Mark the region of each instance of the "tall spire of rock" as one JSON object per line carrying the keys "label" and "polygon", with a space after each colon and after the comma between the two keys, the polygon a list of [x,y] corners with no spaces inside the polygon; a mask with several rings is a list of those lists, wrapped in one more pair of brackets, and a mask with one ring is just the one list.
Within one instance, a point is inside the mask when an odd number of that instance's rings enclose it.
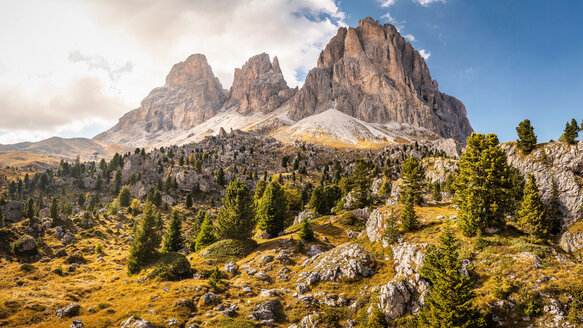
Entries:
{"label": "tall spire of rock", "polygon": [[289,88],[283,77],[277,57],[274,57],[273,63],[270,62],[269,55],[263,53],[252,57],[240,68],[235,69],[233,84],[230,90],[226,106],[228,108],[237,107],[237,111],[241,113],[247,113],[253,111],[259,111],[267,113],[279,107],[294,94],[295,90]]}

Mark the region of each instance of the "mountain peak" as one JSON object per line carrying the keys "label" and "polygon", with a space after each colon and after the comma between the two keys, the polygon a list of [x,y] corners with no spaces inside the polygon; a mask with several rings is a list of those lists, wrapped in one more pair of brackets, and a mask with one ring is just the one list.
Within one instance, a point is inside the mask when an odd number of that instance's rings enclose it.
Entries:
{"label": "mountain peak", "polygon": [[170,71],[166,78],[166,85],[181,85],[193,80],[215,78],[211,68],[207,61],[206,56],[202,54],[192,54],[185,61],[175,64]]}
{"label": "mountain peak", "polygon": [[265,53],[261,53],[252,57],[240,68],[235,69],[233,84],[230,90],[226,106],[228,108],[237,107],[237,111],[241,113],[246,113],[254,111],[269,112],[279,107],[289,98],[293,95],[294,91],[288,87],[281,71],[277,57],[274,57],[273,62],[270,61],[269,55]]}

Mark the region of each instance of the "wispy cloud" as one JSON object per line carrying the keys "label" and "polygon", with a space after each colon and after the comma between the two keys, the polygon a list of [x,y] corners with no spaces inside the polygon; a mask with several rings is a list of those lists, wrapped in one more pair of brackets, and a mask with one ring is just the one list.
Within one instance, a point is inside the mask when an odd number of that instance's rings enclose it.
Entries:
{"label": "wispy cloud", "polygon": [[416,41],[416,37],[415,39],[414,35],[410,34],[407,34],[403,35],[404,38],[411,42],[415,42]]}
{"label": "wispy cloud", "polygon": [[423,6],[428,6],[434,3],[439,2],[444,3],[447,1],[443,0],[413,0],[413,2],[417,3]]}
{"label": "wispy cloud", "polygon": [[426,49],[422,49],[418,51],[420,52],[419,53],[424,60],[428,60],[431,55],[430,51],[424,50]]}
{"label": "wispy cloud", "polygon": [[381,7],[386,8],[391,6],[395,4],[396,2],[396,0],[377,0],[377,1]]}

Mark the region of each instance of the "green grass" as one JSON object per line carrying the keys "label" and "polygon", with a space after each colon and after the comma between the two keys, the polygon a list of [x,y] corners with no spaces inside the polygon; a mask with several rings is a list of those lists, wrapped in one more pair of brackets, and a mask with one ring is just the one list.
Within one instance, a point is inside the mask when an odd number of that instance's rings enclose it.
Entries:
{"label": "green grass", "polygon": [[206,253],[205,258],[214,259],[220,262],[226,262],[231,260],[243,258],[252,252],[257,246],[255,241],[242,242],[242,241],[228,239],[226,240],[222,240],[211,245],[206,249]]}

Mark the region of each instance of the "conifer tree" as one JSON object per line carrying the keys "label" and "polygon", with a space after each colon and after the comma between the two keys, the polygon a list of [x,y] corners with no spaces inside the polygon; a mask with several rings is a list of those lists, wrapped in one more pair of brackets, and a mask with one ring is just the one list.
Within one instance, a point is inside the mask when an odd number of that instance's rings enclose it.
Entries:
{"label": "conifer tree", "polygon": [[84,204],[86,200],[84,194],[82,193],[80,194],[79,194],[77,202],[78,206],[82,207]]}
{"label": "conifer tree", "polygon": [[214,227],[211,220],[209,216],[207,215],[204,220],[201,226],[200,231],[197,236],[195,244],[195,251],[198,251],[216,242],[216,237],[214,231]]}
{"label": "conifer tree", "polygon": [[516,127],[517,135],[518,135],[517,146],[522,152],[523,154],[527,155],[531,153],[534,149],[537,143],[537,138],[534,133],[534,129],[531,125],[529,120],[527,119],[520,122],[518,127]]}
{"label": "conifer tree", "polygon": [[311,227],[309,222],[308,222],[307,218],[304,218],[300,226],[300,230],[298,234],[298,236],[302,239],[306,241],[312,241],[314,238],[314,232]]}
{"label": "conifer tree", "polygon": [[421,270],[421,275],[430,282],[429,292],[425,298],[425,304],[419,316],[419,325],[425,327],[478,328],[486,326],[484,319],[472,303],[475,297],[472,287],[473,283],[472,279],[462,274],[460,270],[462,263],[459,254],[459,243],[448,226],[440,235],[438,246],[432,245],[427,250]]}
{"label": "conifer tree", "polygon": [[288,203],[281,185],[276,181],[271,181],[267,187],[261,199],[257,212],[257,228],[264,230],[271,236],[276,236],[279,232],[283,231],[285,223],[288,218]]}
{"label": "conifer tree", "polygon": [[172,252],[177,252],[184,247],[184,239],[182,235],[182,219],[180,213],[176,210],[174,210],[170,219],[168,223],[164,238],[162,250],[163,253]]}
{"label": "conifer tree", "polygon": [[26,203],[25,205],[24,216],[26,218],[32,218],[36,215],[35,214],[34,202],[32,198],[29,198]]}
{"label": "conifer tree", "polygon": [[129,187],[127,186],[123,186],[120,191],[118,197],[119,202],[120,206],[125,207],[127,207],[131,205],[131,192]]}
{"label": "conifer tree", "polygon": [[49,214],[50,218],[54,219],[58,218],[59,212],[59,208],[57,199],[54,196],[51,201],[50,209],[49,210]]}
{"label": "conifer tree", "polygon": [[409,157],[405,162],[403,162],[401,170],[402,174],[403,184],[401,191],[401,201],[406,202],[411,197],[414,204],[420,204],[422,199],[423,183],[424,178],[425,180],[424,170],[421,164],[417,158],[413,157]]}
{"label": "conifer tree", "polygon": [[455,185],[455,200],[459,210],[459,225],[464,235],[471,236],[479,232],[484,232],[487,227],[502,227],[505,223],[504,219],[506,214],[513,213],[518,198],[517,191],[521,186],[516,171],[508,166],[506,155],[499,145],[498,138],[493,134],[488,135],[473,133],[467,140],[467,146],[459,161],[459,173]]}
{"label": "conifer tree", "polygon": [[311,196],[309,204],[312,209],[316,212],[322,214],[327,214],[330,209],[326,207],[327,203],[325,199],[324,188],[322,184],[318,184],[313,190]]}
{"label": "conifer tree", "polygon": [[560,233],[561,229],[561,220],[560,203],[558,187],[556,182],[553,178],[551,186],[551,196],[549,200],[547,211],[550,226],[548,231],[552,234]]}
{"label": "conifer tree", "polygon": [[434,201],[438,202],[442,200],[441,191],[441,184],[437,181],[435,181],[432,185],[432,197]]}
{"label": "conifer tree", "polygon": [[403,212],[401,216],[402,226],[403,231],[407,232],[417,230],[419,227],[419,222],[416,214],[414,208],[414,196],[409,196],[405,202],[405,206]]}
{"label": "conifer tree", "polygon": [[191,193],[190,192],[186,194],[185,205],[187,209],[188,207],[188,209],[192,207],[193,206],[193,202]]}
{"label": "conifer tree", "polygon": [[366,164],[364,160],[358,159],[355,163],[355,168],[351,178],[354,188],[351,190],[354,192],[355,200],[355,206],[358,208],[367,207],[370,203],[370,194],[369,196],[371,182],[370,181],[369,171]]}
{"label": "conifer tree", "polygon": [[579,127],[575,119],[572,119],[571,123],[567,122],[563,134],[559,140],[565,142],[569,144],[575,144],[576,142],[576,138],[578,137]]}
{"label": "conifer tree", "polygon": [[5,225],[5,216],[2,209],[2,206],[0,206],[0,228],[3,228]]}
{"label": "conifer tree", "polygon": [[225,177],[223,168],[222,167],[217,170],[216,179],[218,185],[223,186],[225,185]]}
{"label": "conifer tree", "polygon": [[545,207],[541,200],[538,187],[535,179],[533,175],[529,173],[526,185],[525,185],[523,197],[518,214],[520,228],[524,232],[530,235],[531,238],[543,238],[547,236],[548,232],[548,223],[546,218]]}
{"label": "conifer tree", "polygon": [[390,244],[392,244],[396,242],[398,238],[399,232],[395,216],[393,214],[389,214],[385,220],[385,228],[383,236],[386,241]]}
{"label": "conifer tree", "polygon": [[192,226],[192,230],[191,235],[192,233],[194,240],[197,237],[200,231],[202,225],[206,217],[208,217],[208,213],[204,210],[200,209],[197,213],[198,214],[194,217]]}
{"label": "conifer tree", "polygon": [[229,183],[224,197],[222,201],[223,206],[219,211],[217,219],[217,238],[228,239],[246,240],[251,239],[255,225],[255,210],[253,197],[246,183],[237,178]]}
{"label": "conifer tree", "polygon": [[157,207],[160,207],[162,204],[162,196],[160,190],[156,190],[153,195],[152,199],[152,203]]}
{"label": "conifer tree", "polygon": [[267,184],[266,180],[262,179],[263,180],[259,180],[256,186],[254,196],[254,200],[257,207],[261,198],[266,188]]}
{"label": "conifer tree", "polygon": [[158,254],[157,249],[160,245],[161,240],[157,226],[157,216],[155,212],[155,208],[151,203],[147,202],[144,207],[144,211],[143,216],[135,233],[134,240],[130,249],[130,253],[127,264],[129,274],[134,274],[139,272],[143,266],[156,258]]}
{"label": "conifer tree", "polygon": [[380,197],[388,197],[390,194],[392,189],[392,185],[390,180],[389,179],[385,177],[381,186],[378,193]]}

